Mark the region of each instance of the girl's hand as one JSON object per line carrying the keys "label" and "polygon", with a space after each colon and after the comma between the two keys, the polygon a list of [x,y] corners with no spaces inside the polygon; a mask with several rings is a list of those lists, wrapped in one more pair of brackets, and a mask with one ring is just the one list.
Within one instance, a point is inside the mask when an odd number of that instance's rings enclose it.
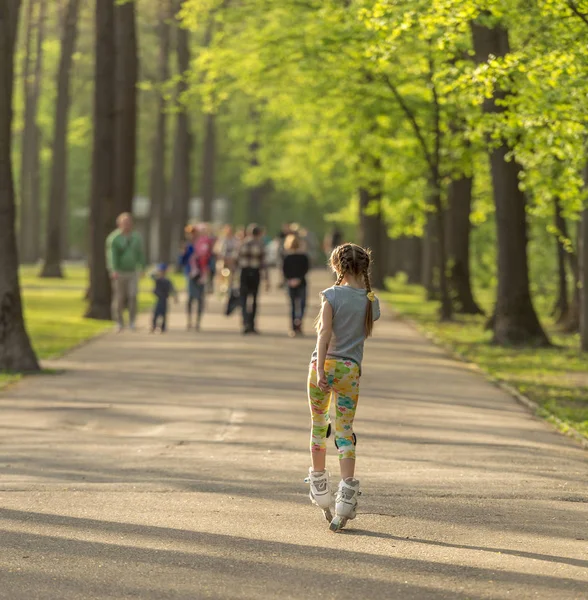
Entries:
{"label": "girl's hand", "polygon": [[318,386],[324,393],[329,392],[331,388],[330,387],[328,383],[326,375],[324,371],[319,370],[318,373]]}

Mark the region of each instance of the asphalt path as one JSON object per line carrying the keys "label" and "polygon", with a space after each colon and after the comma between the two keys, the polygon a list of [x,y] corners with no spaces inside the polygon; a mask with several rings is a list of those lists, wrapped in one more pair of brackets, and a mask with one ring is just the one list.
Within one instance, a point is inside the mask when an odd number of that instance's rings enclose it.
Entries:
{"label": "asphalt path", "polygon": [[[107,334],[48,365],[64,373],[32,377],[0,394],[0,598],[9,600],[138,599],[376,599],[422,600],[535,599],[588,599],[588,453],[519,406],[511,397],[462,364],[452,360],[387,311],[367,345],[356,429],[358,436],[358,474],[363,490],[359,515],[342,534],[331,533],[319,510],[307,500],[309,418],[305,392],[307,365],[314,343],[313,336],[292,340],[287,337],[287,308],[283,291],[261,296],[260,336],[241,336],[237,316],[225,318],[220,301],[213,298],[201,332],[185,331],[182,306],[175,307],[167,335],[149,335],[146,315],[137,333]],[[328,284],[323,274],[313,276],[307,331],[318,307],[318,290]],[[336,483],[337,463],[333,445],[328,464]]]}

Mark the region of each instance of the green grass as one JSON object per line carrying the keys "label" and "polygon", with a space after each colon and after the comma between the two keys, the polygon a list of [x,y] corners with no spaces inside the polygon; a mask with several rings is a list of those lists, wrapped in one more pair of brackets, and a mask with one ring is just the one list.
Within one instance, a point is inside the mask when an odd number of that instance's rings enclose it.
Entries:
{"label": "green grass", "polygon": [[[477,365],[491,377],[511,385],[540,406],[539,414],[555,423],[562,431],[571,426],[588,439],[588,354],[580,353],[578,335],[564,335],[559,332],[552,320],[545,314],[549,303],[545,300],[537,302],[541,317],[556,347],[545,349],[524,349],[499,347],[491,344],[491,333],[483,330],[485,318],[480,316],[457,316],[454,322],[440,323],[438,319],[439,302],[427,301],[423,287],[408,285],[398,278],[388,281],[388,291],[383,296],[399,314],[415,321],[421,330],[431,336],[433,340],[453,353]],[[493,303],[492,291],[482,291],[477,298],[485,310],[490,311]]]}
{"label": "green grass", "polygon": [[[87,283],[87,269],[82,266],[70,266],[66,268],[65,279],[38,279],[39,267],[22,267],[20,274],[26,325],[34,348],[40,360],[59,357],[72,348],[111,328],[113,323],[106,321],[99,321],[82,318],[87,304],[84,299]],[[146,310],[153,305],[152,282],[146,277],[140,282],[139,309]],[[0,373],[0,388],[19,380],[21,375]],[[178,290],[183,289],[183,276],[171,275]]]}

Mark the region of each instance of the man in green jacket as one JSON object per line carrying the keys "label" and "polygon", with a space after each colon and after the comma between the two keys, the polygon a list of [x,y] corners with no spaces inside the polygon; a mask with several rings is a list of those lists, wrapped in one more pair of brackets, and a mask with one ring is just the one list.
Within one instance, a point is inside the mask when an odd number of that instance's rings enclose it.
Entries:
{"label": "man in green jacket", "polygon": [[134,330],[137,308],[138,281],[141,272],[145,270],[146,264],[141,235],[133,229],[133,219],[129,213],[122,213],[117,219],[117,229],[110,234],[106,241],[106,254],[107,266],[112,280],[113,298],[113,314],[118,322],[119,331],[124,330],[124,309],[128,306],[130,330]]}

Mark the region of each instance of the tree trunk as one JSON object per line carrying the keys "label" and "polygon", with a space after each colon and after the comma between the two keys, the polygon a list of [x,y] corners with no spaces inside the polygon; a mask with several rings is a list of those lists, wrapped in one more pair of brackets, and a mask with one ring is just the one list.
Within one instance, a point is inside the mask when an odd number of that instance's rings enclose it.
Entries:
{"label": "tree trunk", "polygon": [[[569,333],[575,333],[579,332],[580,324],[580,273],[578,254],[572,249],[566,252],[568,263],[573,276],[574,284],[571,304],[569,309],[567,318],[563,325],[563,331]],[[561,224],[561,230],[563,238],[567,239],[571,239],[568,230],[565,218]],[[581,223],[578,224],[578,236],[577,245],[579,246],[581,230]]]}
{"label": "tree trunk", "polygon": [[556,243],[558,270],[558,297],[554,307],[553,314],[558,324],[564,323],[568,319],[570,307],[568,293],[566,262],[566,251],[564,243],[563,231],[567,228],[562,212],[560,199],[556,197],[554,200],[554,218],[556,230]]}
{"label": "tree trunk", "polygon": [[581,219],[580,254],[580,309],[579,313],[580,319],[580,336],[581,350],[585,352],[588,351],[588,208],[584,208],[581,215]]}
{"label": "tree trunk", "polygon": [[389,228],[385,216],[382,202],[380,202],[380,220],[379,218],[380,240],[379,255],[377,259],[378,265],[377,267],[380,271],[380,276],[382,284],[381,289],[386,289],[386,278],[389,274],[390,264],[390,245]]}
{"label": "tree trunk", "polygon": [[[581,214],[581,220],[579,226],[579,257],[580,301],[579,308],[580,342],[581,350],[584,352],[588,351],[588,208],[585,204]],[[587,157],[586,164],[584,168],[584,187],[588,190],[588,139],[585,146]]]}
{"label": "tree trunk", "polygon": [[469,177],[463,177],[452,180],[449,186],[448,237],[448,244],[450,268],[450,279],[453,302],[458,313],[463,314],[483,314],[482,310],[475,301],[472,290],[470,272],[470,240],[471,226],[470,217],[472,197],[472,187],[473,179]]}
{"label": "tree trunk", "polygon": [[[201,180],[201,193],[202,209],[201,220],[205,222],[211,222],[213,218],[213,208],[215,197],[215,178],[216,156],[216,119],[215,114],[211,113],[204,114],[204,131]],[[211,12],[205,33],[203,44],[204,48],[208,48],[212,41],[214,26],[214,20]]]}
{"label": "tree trunk", "polygon": [[39,12],[37,24],[37,38],[34,77],[32,92],[32,112],[33,122],[31,148],[30,197],[30,213],[28,222],[30,227],[28,244],[25,240],[29,254],[27,262],[36,262],[41,254],[41,182],[40,153],[42,141],[42,133],[37,121],[40,94],[41,90],[43,71],[43,44],[45,37],[47,9],[47,0],[40,0]]}
{"label": "tree trunk", "polygon": [[371,281],[374,288],[383,289],[385,285],[385,273],[383,269],[382,252],[382,211],[381,192],[379,188],[369,190],[364,187],[359,189],[360,211],[360,218],[361,246],[368,248],[372,251]]}
{"label": "tree trunk", "polygon": [[421,270],[422,279],[420,283],[425,287],[428,300],[439,300],[439,282],[437,276],[439,272],[439,256],[438,249],[439,245],[437,236],[438,230],[436,213],[428,212],[426,219],[425,230],[422,245],[422,252],[421,257],[422,261]]}
{"label": "tree trunk", "polygon": [[[181,76],[177,88],[177,109],[175,142],[174,146],[172,200],[171,248],[174,249],[179,247],[184,238],[184,230],[189,218],[189,208],[191,196],[191,157],[193,144],[189,116],[185,105],[183,96],[187,89],[186,77],[190,68],[190,53],[188,31],[180,25],[176,28],[176,47],[178,67]],[[178,0],[177,11],[181,10],[185,0]]]}
{"label": "tree trunk", "polygon": [[423,250],[423,239],[418,237],[410,237],[403,240],[403,268],[407,274],[409,284],[419,284],[422,282]]}
{"label": "tree trunk", "polygon": [[204,133],[203,161],[202,166],[202,221],[207,222],[211,222],[213,218],[213,208],[215,197],[215,174],[216,152],[216,118],[214,114],[205,114]]}
{"label": "tree trunk", "polygon": [[71,70],[77,35],[80,0],[69,0],[62,36],[60,61],[57,80],[58,92],[56,107],[50,191],[46,222],[47,226],[46,237],[45,261],[40,277],[63,277],[61,263],[64,257],[62,253],[66,245],[63,241],[64,233],[64,222],[68,215],[65,209],[67,170],[67,128],[70,103],[70,88]]}
{"label": "tree trunk", "polygon": [[25,327],[18,273],[18,256],[15,229],[16,214],[11,160],[12,144],[12,101],[14,81],[14,50],[18,27],[20,0],[3,0],[0,4],[0,230],[2,234],[0,238],[0,371],[39,372],[39,365]]}
{"label": "tree trunk", "polygon": [[[498,251],[498,289],[495,316],[493,326],[493,342],[502,345],[520,345],[549,346],[549,341],[537,317],[530,295],[527,250],[527,240],[526,199],[519,186],[520,165],[514,160],[506,160],[510,149],[504,140],[501,145],[493,147],[490,153],[491,169],[496,216]],[[472,24],[474,46],[477,62],[485,62],[492,56],[502,57],[510,52],[507,31],[498,26],[491,28],[478,24]],[[506,109],[495,101],[505,98],[505,93],[500,90],[495,90],[493,98],[484,103],[484,113],[502,113]]]}
{"label": "tree trunk", "polygon": [[[170,212],[167,199],[166,162],[167,121],[166,106],[166,101],[163,90],[159,89],[157,121],[153,153],[151,188],[151,217],[156,217],[157,227],[158,256],[160,261],[168,262],[171,248],[170,233]],[[158,77],[160,86],[163,86],[169,77],[170,23],[171,1],[162,11],[159,26],[159,68]]]}
{"label": "tree trunk", "polygon": [[132,213],[135,185],[137,118],[137,89],[138,67],[136,24],[135,20],[136,6],[135,0],[120,4],[116,3],[115,10],[116,78],[115,147],[114,201],[116,215],[126,211]]}
{"label": "tree trunk", "polygon": [[106,237],[114,226],[114,173],[115,85],[115,41],[114,28],[115,0],[100,0],[96,5],[95,14],[96,18],[94,116],[94,129],[92,167],[92,182],[90,208],[90,287],[88,296],[89,304],[85,317],[106,320],[111,319],[111,286],[106,266],[105,245]]}
{"label": "tree trunk", "polygon": [[402,237],[398,237],[389,239],[388,248],[388,253],[387,268],[386,272],[387,276],[394,277],[400,273],[403,269],[405,261],[405,257],[403,252],[405,244],[406,238]]}
{"label": "tree trunk", "polygon": [[453,316],[453,309],[449,292],[449,287],[447,274],[446,239],[445,210],[442,204],[439,174],[437,172],[435,178],[436,182],[435,189],[432,200],[433,205],[436,210],[437,235],[439,256],[438,260],[439,266],[439,287],[441,304],[439,314],[441,321],[451,320]]}
{"label": "tree trunk", "polygon": [[[256,185],[249,190],[249,205],[248,207],[249,223],[260,223],[263,219],[263,208],[264,200],[268,187],[267,182]],[[258,139],[255,139],[250,145],[250,164],[253,169],[256,169],[259,165],[258,154],[260,146]],[[251,115],[252,120],[258,121],[258,115],[253,111]]]}
{"label": "tree trunk", "polygon": [[26,39],[22,70],[24,113],[23,118],[24,122],[21,141],[20,186],[19,194],[20,198],[19,211],[19,229],[18,244],[21,262],[31,262],[30,254],[30,236],[31,202],[32,192],[30,175],[33,170],[32,161],[35,129],[32,100],[32,90],[33,82],[32,69],[34,29],[34,9],[38,0],[28,0],[25,18],[25,33]]}

